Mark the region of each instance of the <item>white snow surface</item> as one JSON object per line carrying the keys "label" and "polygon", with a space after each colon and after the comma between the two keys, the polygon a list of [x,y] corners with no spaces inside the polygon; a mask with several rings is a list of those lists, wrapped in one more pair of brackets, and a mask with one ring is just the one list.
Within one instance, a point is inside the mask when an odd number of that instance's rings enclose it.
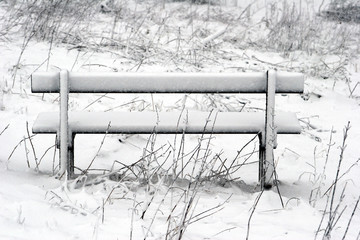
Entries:
{"label": "white snow surface", "polygon": [[[349,83],[332,78],[324,79],[307,76],[305,83],[305,94],[276,95],[276,110],[296,113],[301,123],[302,131],[301,135],[278,135],[278,146],[275,152],[276,169],[280,183],[278,187],[262,193],[257,186],[257,153],[258,141],[250,141],[255,135],[212,135],[208,145],[207,138],[198,134],[185,136],[183,150],[188,158],[201,141],[205,141],[201,148],[211,148],[209,160],[218,159],[228,167],[234,160],[234,164],[249,163],[230,174],[234,181],[227,182],[221,176],[216,180],[206,181],[198,187],[191,210],[192,216],[196,216],[186,229],[183,239],[246,239],[248,231],[250,240],[264,239],[295,240],[314,239],[323,215],[327,200],[326,190],[332,185],[337,171],[343,142],[344,127],[349,123],[351,127],[348,134],[335,199],[337,205],[342,189],[346,186],[340,209],[346,208],[331,235],[331,239],[342,239],[360,193],[360,166],[356,163],[360,157],[360,87],[356,87],[360,80],[360,60],[356,59],[346,65],[349,76]],[[32,142],[23,139],[32,135],[31,129],[39,112],[58,112],[58,94],[31,94],[30,76],[35,70],[47,71],[43,63],[49,56],[49,43],[30,41],[22,58],[14,88],[11,88],[13,67],[17,62],[23,40],[20,36],[18,40],[0,44],[0,109],[0,239],[131,239],[165,239],[168,226],[175,227],[180,221],[190,195],[186,199],[183,194],[194,166],[195,172],[200,167],[191,161],[174,189],[169,192],[167,180],[159,170],[148,185],[135,180],[115,181],[122,176],[90,178],[84,182],[60,180],[55,177],[58,161],[58,151],[54,152],[55,139],[54,134],[39,134],[32,137]],[[191,110],[200,111],[214,108],[221,111],[238,110],[244,106],[249,111],[264,112],[265,97],[261,95],[210,95],[206,96],[194,94],[70,94],[70,111],[112,111],[135,112],[140,111],[167,112],[180,111],[184,105]],[[77,168],[86,169],[93,159],[92,169],[99,169],[93,173],[104,175],[111,169],[119,169],[137,162],[152,151],[156,151],[155,168],[165,162],[161,169],[171,168],[180,148],[182,135],[115,135],[80,135],[76,137],[75,161]],[[82,72],[105,70],[95,64],[122,68],[126,71],[133,71],[138,62],[119,58],[110,51],[80,52],[68,49],[63,45],[53,45],[51,52],[49,70],[56,71],[61,68]],[[261,60],[275,64],[289,60],[280,53],[259,51],[234,47],[229,50],[237,56],[249,56],[248,63],[240,59],[237,63],[223,59],[203,63],[201,71],[208,72],[223,71],[224,67],[249,66],[249,71],[256,65],[265,66]],[[359,206],[353,217],[345,239],[351,240],[359,239],[360,211]],[[155,64],[151,62],[141,64],[140,72],[172,71],[177,68],[172,64]],[[316,56],[306,57],[303,53],[293,52],[295,63],[307,64],[309,59],[320,61]],[[217,34],[219,22],[208,25]],[[253,207],[260,193],[261,197],[252,215]],[[317,9],[322,1],[314,1],[313,8]],[[179,26],[187,26],[188,21],[176,22]],[[148,211],[141,217],[143,211],[151,201]],[[195,68],[183,66],[185,71],[191,71]],[[320,188],[320,197],[312,195]],[[157,140],[153,146],[150,141],[154,136]],[[199,159],[208,153],[201,152]],[[257,1],[254,5],[261,5],[262,1]],[[202,6],[205,13],[208,6]],[[155,169],[148,169],[148,175]],[[89,114],[88,121],[94,120]],[[241,5],[239,0],[233,5]],[[326,169],[322,175],[326,161]],[[318,239],[323,235],[320,231]],[[211,168],[206,168],[207,174]],[[215,213],[205,217],[209,213]]]}

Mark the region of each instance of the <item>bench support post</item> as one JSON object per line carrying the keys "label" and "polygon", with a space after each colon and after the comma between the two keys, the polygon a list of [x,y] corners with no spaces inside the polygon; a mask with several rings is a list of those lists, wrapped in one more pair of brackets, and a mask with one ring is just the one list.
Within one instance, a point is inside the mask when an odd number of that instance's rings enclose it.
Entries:
{"label": "bench support post", "polygon": [[[69,86],[69,75],[67,70],[62,70],[60,73],[60,80],[59,78],[60,84],[60,122],[59,126],[60,126],[59,132],[60,142],[60,167],[59,176],[63,176],[66,172],[70,173],[68,166],[69,166],[68,162],[71,156],[73,157],[73,151],[69,151],[69,148],[71,148],[71,139],[69,138],[68,117],[68,108]],[[65,176],[68,178],[71,176]],[[72,154],[69,153],[72,152]]]}
{"label": "bench support post", "polygon": [[260,182],[262,189],[268,189],[272,187],[273,183],[273,179],[275,172],[273,149],[276,147],[276,131],[274,121],[275,110],[274,112],[275,104],[275,100],[276,78],[276,71],[270,69],[267,73],[266,103],[265,124],[265,132],[261,134],[260,140],[259,159],[259,174]]}
{"label": "bench support post", "polygon": [[69,133],[69,137],[71,137],[71,139],[69,139],[68,150],[67,172],[68,179],[70,179],[74,178],[74,146],[75,134],[71,133],[70,135]]}
{"label": "bench support post", "polygon": [[265,157],[265,147],[263,143],[264,142],[263,137],[263,133],[261,133],[258,135],[259,139],[259,173],[258,171],[259,182],[261,186],[261,189],[263,189],[264,185],[265,171],[264,167]]}

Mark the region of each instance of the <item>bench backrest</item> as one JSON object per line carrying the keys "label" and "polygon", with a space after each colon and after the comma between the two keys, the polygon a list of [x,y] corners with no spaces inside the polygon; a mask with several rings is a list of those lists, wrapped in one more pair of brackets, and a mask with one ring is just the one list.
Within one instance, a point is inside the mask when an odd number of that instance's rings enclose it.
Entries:
{"label": "bench backrest", "polygon": [[[68,91],[71,93],[267,93],[267,73],[84,73],[68,72]],[[37,72],[32,75],[32,93],[56,93],[60,92],[60,72]],[[299,73],[276,72],[276,82],[275,93],[302,93],[304,89],[304,75]]]}

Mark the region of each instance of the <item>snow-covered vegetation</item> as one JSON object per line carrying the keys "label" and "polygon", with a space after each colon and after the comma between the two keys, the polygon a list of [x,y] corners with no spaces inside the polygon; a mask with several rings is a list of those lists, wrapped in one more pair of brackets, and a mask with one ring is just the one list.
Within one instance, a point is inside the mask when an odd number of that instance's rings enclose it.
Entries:
{"label": "snow-covered vegetation", "polygon": [[[230,1],[110,0],[101,2],[96,0],[1,0],[0,6],[0,239],[268,239],[359,239],[360,210],[358,204],[360,197],[360,105],[360,39],[359,4],[355,1],[315,0],[246,0]],[[76,180],[57,179],[58,157],[54,135],[33,135],[31,129],[37,114],[46,111],[58,111],[59,94],[35,94],[31,92],[30,75],[37,71],[59,71],[61,68],[76,72],[260,72],[272,69],[302,73],[306,75],[304,95],[280,95],[276,97],[276,108],[283,111],[296,112],[302,125],[302,135],[278,135],[278,147],[275,152],[279,184],[270,191],[261,191],[258,185],[258,138],[253,135],[76,135],[75,160],[76,171],[80,176]],[[157,111],[241,111],[260,112],[264,110],[264,96],[237,94],[198,95],[164,94],[71,94],[69,109],[76,111]]]}

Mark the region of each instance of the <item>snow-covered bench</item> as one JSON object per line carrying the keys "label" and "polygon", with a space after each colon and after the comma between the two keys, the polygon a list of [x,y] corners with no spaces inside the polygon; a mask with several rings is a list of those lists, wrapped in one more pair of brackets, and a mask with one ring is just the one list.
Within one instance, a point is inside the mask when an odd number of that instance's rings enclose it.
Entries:
{"label": "snow-covered bench", "polygon": [[[277,72],[273,70],[263,73],[157,73],[80,73],[64,71],[58,72],[37,72],[32,75],[32,93],[60,93],[60,112],[50,113],[40,113],[33,126],[33,133],[57,134],[60,151],[60,174],[68,173],[68,177],[72,177],[74,173],[74,139],[77,134],[134,133],[141,134],[157,133],[162,134],[197,134],[201,133],[226,134],[258,134],[260,140],[259,153],[259,179],[262,187],[267,188],[273,186],[274,164],[273,150],[276,146],[276,134],[297,134],[302,131],[295,113],[274,112],[275,100],[275,93],[303,93],[304,79],[302,74],[296,73]],[[266,112],[260,112],[181,112],[68,112],[68,93],[266,93]]]}

